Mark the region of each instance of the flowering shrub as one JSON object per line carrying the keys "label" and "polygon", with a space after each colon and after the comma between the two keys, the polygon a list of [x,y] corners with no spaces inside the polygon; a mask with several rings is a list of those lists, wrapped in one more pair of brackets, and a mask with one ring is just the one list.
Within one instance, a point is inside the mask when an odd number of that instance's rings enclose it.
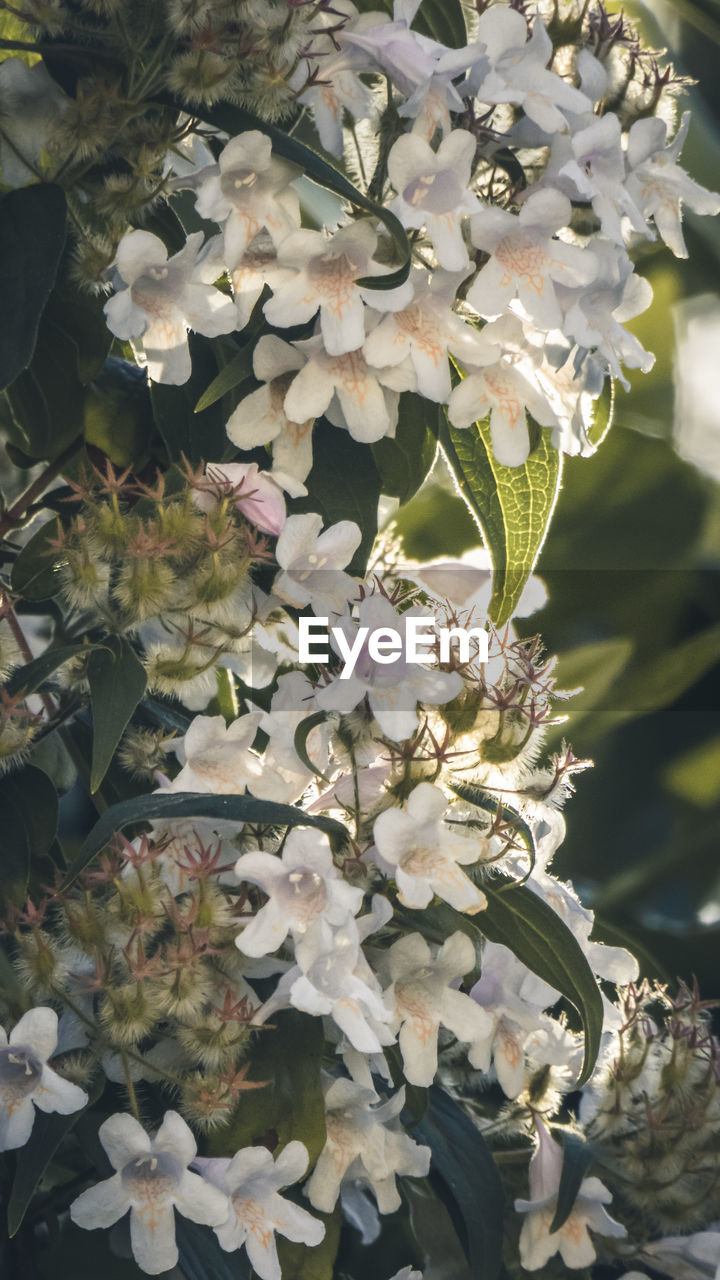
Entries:
{"label": "flowering shrub", "polygon": [[[0,6],[0,158],[3,298],[0,357],[8,454],[31,484],[2,515],[0,803],[7,843],[1,910],[0,1142],[11,1276],[54,1246],[92,1250],[94,1273],[313,1280],[366,1275],[362,1247],[386,1238],[394,1280],[420,1280],[428,1261],[410,1223],[438,1213],[474,1280],[558,1274],[711,1277],[720,1253],[718,1045],[696,989],[650,986],[630,952],[593,936],[594,916],[552,868],[565,831],[561,809],[586,761],[543,740],[566,716],[554,658],[513,624],[539,607],[543,586],[532,576],[560,486],[564,455],[592,455],[610,427],[614,383],[654,362],[626,323],[651,306],[652,288],[633,266],[637,244],[658,238],[683,257],[682,207],[715,215],[720,201],[680,167],[688,116],[677,119],[681,79],[599,0],[461,5],[397,0],[392,15],[342,0],[167,0],[29,0]],[[406,555],[387,513],[416,494],[441,451],[486,543],[470,561],[421,564]],[[406,635],[418,619],[428,635],[421,662],[377,647],[368,636]],[[332,626],[330,649],[314,662],[299,661],[300,618]],[[442,629],[487,627],[489,654],[441,644]],[[65,839],[62,817],[79,793],[98,810]]]}

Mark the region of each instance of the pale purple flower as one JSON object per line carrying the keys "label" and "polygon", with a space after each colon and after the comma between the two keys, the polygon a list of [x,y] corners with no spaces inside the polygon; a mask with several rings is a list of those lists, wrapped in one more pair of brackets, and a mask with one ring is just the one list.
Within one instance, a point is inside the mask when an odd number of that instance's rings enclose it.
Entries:
{"label": "pale purple flower", "polygon": [[9,1035],[0,1026],[0,1151],[14,1150],[23,1146],[29,1139],[33,1128],[36,1108],[46,1113],[72,1114],[86,1105],[89,1098],[83,1089],[58,1075],[47,1063],[58,1047],[58,1017],[53,1009],[43,1006],[29,1010],[21,1017]]}
{"label": "pale purple flower", "polygon": [[672,142],[667,145],[667,124],[657,116],[635,121],[629,130],[626,157],[629,175],[626,184],[628,192],[645,217],[652,217],[660,236],[676,256],[684,258],[688,256],[682,230],[682,207],[684,203],[697,214],[716,215],[720,210],[720,196],[706,189],[692,179],[677,162],[688,132],[691,117],[689,112],[683,115],[681,124]]}
{"label": "pale purple flower", "polygon": [[456,129],[443,139],[435,153],[423,138],[413,133],[404,135],[395,142],[388,156],[388,175],[397,195],[390,207],[405,227],[415,229],[424,228],[433,245],[439,265],[450,272],[467,271],[470,264],[462,232],[463,219],[481,208],[480,201],[469,189],[477,141],[469,131]]}
{"label": "pale purple flower", "polygon": [[223,226],[224,253],[227,267],[232,270],[239,266],[247,248],[260,231],[266,231],[277,247],[300,223],[298,195],[290,184],[302,174],[300,167],[273,154],[270,138],[256,130],[250,130],[231,139],[220,154],[218,165],[213,167],[199,184],[196,197],[197,210],[200,215]]}

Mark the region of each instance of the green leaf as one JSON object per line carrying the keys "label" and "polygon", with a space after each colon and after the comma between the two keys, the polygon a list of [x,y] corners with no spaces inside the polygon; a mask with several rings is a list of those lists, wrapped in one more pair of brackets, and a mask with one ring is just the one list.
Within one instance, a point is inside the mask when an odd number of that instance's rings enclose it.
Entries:
{"label": "green leaf", "polygon": [[109,356],[86,391],[83,409],[83,431],[85,442],[102,450],[117,468],[133,467],[137,473],[147,463],[151,436],[154,426],[152,407],[147,379],[144,371],[128,361]]}
{"label": "green leaf", "polygon": [[282,826],[312,826],[343,842],[348,839],[348,833],[343,824],[336,820],[319,815],[308,815],[295,806],[257,799],[250,795],[215,795],[176,792],[171,794],[156,792],[125,800],[108,808],[87,837],[81,853],[69,869],[65,884],[70,884],[119,831],[130,824],[147,821],[158,822],[178,818],[204,818],[257,825]]}
{"label": "green leaf", "polygon": [[512,617],[526,583],[537,561],[559,493],[562,468],[562,455],[551,445],[550,430],[540,430],[540,438],[525,464],[514,468],[501,466],[494,460],[488,422],[477,423],[464,430],[451,427],[444,413],[441,418],[441,443],[461,494],[477,522],[493,561],[493,591],[488,613],[496,626],[502,626]]}
{"label": "green leaf", "polygon": [[49,545],[52,540],[57,539],[61,528],[57,517],[42,525],[26,544],[13,564],[11,572],[11,586],[14,593],[27,601],[38,601],[51,598],[58,592],[60,585],[60,571],[58,564],[60,553]]}
{"label": "green leaf", "polygon": [[64,663],[81,653],[91,653],[98,646],[79,644],[71,644],[46,651],[38,658],[14,671],[4,687],[9,696],[21,695],[26,697],[40,689]]}
{"label": "green leaf", "polygon": [[190,379],[184,384],[177,386],[155,382],[151,383],[150,392],[155,421],[172,462],[180,462],[183,456],[194,465],[204,461],[222,459],[228,442],[225,429],[226,417],[221,402],[217,401],[201,411],[195,411],[201,396],[218,375],[218,362],[215,355],[212,340],[190,333],[189,338],[192,367]]}
{"label": "green leaf", "polygon": [[232,1156],[239,1148],[264,1142],[279,1150],[293,1140],[302,1140],[308,1151],[311,1166],[315,1163],[325,1144],[326,1136],[324,1103],[321,1082],[321,1069],[324,1040],[321,1021],[297,1010],[284,1010],[273,1016],[273,1027],[258,1032],[249,1056],[250,1067],[247,1080],[266,1083],[264,1088],[241,1093],[237,1109],[229,1124],[213,1132],[207,1141],[212,1156]]}
{"label": "green leaf", "polygon": [[565,1130],[562,1135],[563,1145],[563,1161],[555,1215],[549,1229],[551,1234],[559,1230],[569,1218],[575,1204],[582,1182],[593,1159],[593,1151],[590,1145],[578,1134]]}
{"label": "green leaf", "polygon": [[339,1247],[341,1226],[343,1222],[342,1211],[338,1205],[331,1215],[313,1211],[313,1215],[325,1224],[325,1236],[318,1246],[310,1247],[291,1241],[284,1237],[278,1237],[277,1241],[282,1280],[334,1280],[335,1272],[335,1264]]}
{"label": "green leaf", "polygon": [[2,302],[0,313],[0,390],[9,386],[30,363],[37,339],[39,323],[54,283],[66,238],[66,203],[62,189],[54,184],[38,183],[8,192],[0,198],[0,295]]}
{"label": "green leaf", "polygon": [[475,918],[479,929],[489,940],[506,946],[530,969],[570,1001],[580,1015],[585,1039],[583,1065],[577,1088],[589,1079],[598,1056],[603,1022],[603,1006],[600,990],[582,948],[567,926],[554,910],[528,887],[516,885],[505,877],[497,877],[494,881],[482,884],[488,899],[488,907]]}
{"label": "green leaf", "polygon": [[240,350],[220,371],[203,393],[195,406],[194,413],[198,413],[214,404],[225,395],[236,388],[252,374],[253,362],[253,350],[250,343]]}
{"label": "green leaf", "polygon": [[640,669],[626,673],[614,686],[612,692],[612,710],[623,719],[644,715],[669,706],[717,665],[720,655],[720,622],[694,635],[674,648],[643,664]]}
{"label": "green leaf", "polygon": [[590,442],[596,449],[604,441],[612,426],[615,404],[615,390],[612,378],[607,376],[603,390],[597,400],[593,402],[593,421],[588,433]]}
{"label": "green leaf", "polygon": [[480,787],[465,783],[449,781],[450,789],[461,799],[497,818],[498,814],[502,822],[513,828],[521,838],[526,848],[529,859],[529,868],[520,884],[532,874],[536,860],[536,849],[532,830],[518,812],[509,806],[502,804]]}
{"label": "green leaf", "polygon": [[378,441],[371,446],[374,459],[380,476],[382,493],[399,498],[401,504],[407,503],[420,487],[432,468],[437,450],[437,406],[414,393],[408,392],[400,396],[398,423],[394,439],[387,437]]}
{"label": "green leaf", "polygon": [[142,665],[129,643],[124,638],[114,637],[108,640],[106,647],[93,651],[88,664],[88,676],[93,716],[93,741],[91,775],[91,792],[95,793],[102,781],[124,731],[146,688],[146,675]]}
{"label": "green leaf", "polygon": [[358,279],[356,283],[361,288],[385,290],[397,288],[407,280],[410,268],[411,252],[407,234],[395,215],[360,192],[337,168],[296,138],[238,106],[225,103],[217,106],[199,108],[202,119],[233,136],[247,130],[259,130],[270,138],[275,153],[296,164],[308,177],[383,223],[393,241],[401,266],[386,275]]}
{"label": "green leaf", "polygon": [[301,721],[295,732],[293,744],[295,751],[303,764],[314,774],[329,784],[329,780],[310,759],[307,752],[307,740],[313,729],[327,720],[327,713],[323,711],[317,711]]}
{"label": "green leaf", "polygon": [[27,887],[29,882],[31,853],[28,835],[22,812],[15,801],[15,796],[6,786],[7,779],[0,781],[0,822],[3,834],[2,854],[0,856],[0,907],[11,905],[18,907],[23,905],[27,896]]}
{"label": "green leaf", "polygon": [[102,1093],[104,1085],[104,1078],[99,1071],[88,1090],[88,1102],[84,1108],[69,1115],[49,1114],[36,1110],[32,1133],[28,1142],[16,1154],[16,1170],[7,1211],[9,1237],[13,1237],[21,1225],[33,1196],[51,1161],[64,1139],[70,1132],[82,1114],[98,1100]]}
{"label": "green leaf", "polygon": [[431,1147],[432,1168],[439,1173],[456,1203],[464,1224],[466,1240],[462,1242],[466,1252],[473,1280],[497,1280],[502,1266],[504,1195],[502,1183],[490,1149],[480,1132],[456,1102],[437,1086],[433,1085],[429,1090],[427,1111],[413,1129],[413,1138]]}
{"label": "green leaf", "polygon": [[313,429],[313,466],[305,482],[309,496],[288,503],[292,512],[320,512],[326,525],[342,520],[354,520],[362,531],[361,543],[346,571],[357,576],[364,574],[377,532],[377,506],[381,490],[380,478],[370,448],[353,440],[348,433],[329,424],[325,419],[320,418]]}
{"label": "green leaf", "polygon": [[175,1214],[175,1225],[181,1271],[186,1280],[254,1280],[255,1274],[251,1267],[245,1249],[229,1253],[222,1249],[214,1232],[208,1227],[196,1224],[183,1215]]}
{"label": "green leaf", "polygon": [[[615,686],[621,673],[627,667],[633,652],[633,642],[627,637],[615,637],[582,645],[558,655],[557,679],[559,688],[569,692],[581,687],[581,692],[575,695],[569,705],[573,726],[577,725],[588,713],[604,706],[607,695]],[[566,731],[566,725],[550,729],[551,736],[559,737]]]}
{"label": "green leaf", "polygon": [[31,858],[40,858],[47,854],[55,839],[58,821],[58,797],[53,783],[43,770],[33,765],[26,765],[23,769],[4,778],[0,784],[0,794],[4,801],[10,801],[22,817]]}

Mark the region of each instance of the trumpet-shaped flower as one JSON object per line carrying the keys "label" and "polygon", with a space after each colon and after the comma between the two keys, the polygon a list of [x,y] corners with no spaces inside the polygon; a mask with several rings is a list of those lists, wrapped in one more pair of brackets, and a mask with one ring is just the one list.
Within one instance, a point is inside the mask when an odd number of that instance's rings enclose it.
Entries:
{"label": "trumpet-shaped flower", "polygon": [[668,1237],[646,1244],[641,1253],[641,1260],[652,1267],[656,1267],[664,1274],[681,1276],[683,1280],[720,1280],[720,1230],[714,1229],[699,1232],[686,1236]]}
{"label": "trumpet-shaped flower", "polygon": [[101,1125],[98,1136],[116,1172],[113,1176],[82,1193],[71,1205],[71,1217],[77,1226],[87,1229],[110,1227],[129,1211],[132,1253],[138,1266],[148,1274],[157,1275],[176,1266],[179,1256],[175,1236],[174,1210],[196,1223],[218,1227],[228,1217],[228,1198],[225,1193],[188,1169],[198,1150],[192,1133],[183,1119],[175,1111],[168,1111],[155,1137],[151,1139],[136,1119],[126,1114],[115,1114]]}
{"label": "trumpet-shaped flower", "polygon": [[566,113],[584,113],[590,111],[592,105],[587,96],[547,68],[553,56],[553,46],[541,18],[535,18],[529,40],[526,20],[521,13],[504,5],[494,5],[483,12],[476,26],[476,39],[484,48],[484,57],[478,59],[469,78],[468,87],[473,89],[481,102],[490,104],[511,103],[522,107],[527,117],[543,130],[552,133],[567,129]]}
{"label": "trumpet-shaped flower", "polygon": [[600,1235],[623,1239],[627,1235],[626,1229],[609,1215],[604,1206],[612,1202],[612,1194],[597,1177],[583,1179],[572,1211],[563,1226],[551,1233],[551,1226],[555,1215],[563,1161],[563,1150],[553,1139],[542,1121],[536,1119],[538,1146],[530,1162],[530,1200],[516,1199],[515,1209],[526,1216],[522,1226],[519,1243],[521,1264],[528,1271],[541,1269],[558,1252],[567,1268],[577,1269],[590,1266],[596,1260],[596,1250],[589,1234],[589,1228]]}
{"label": "trumpet-shaped flower", "polygon": [[622,371],[622,364],[631,369],[639,368],[647,373],[654,364],[654,355],[645,350],[636,336],[625,329],[624,324],[646,310],[652,301],[653,291],[649,281],[633,272],[632,263],[624,251],[608,241],[596,240],[593,248],[601,266],[598,277],[591,287],[575,294],[575,300],[570,296],[564,324],[564,332],[576,341],[579,347],[592,352],[606,363],[610,372],[628,390],[629,384]]}
{"label": "trumpet-shaped flower", "polygon": [[273,590],[281,599],[298,608],[310,604],[318,616],[331,612],[340,613],[357,589],[357,583],[343,571],[352,558],[360,543],[362,533],[354,521],[341,521],[322,531],[322,516],[312,513],[289,516],[276,546],[276,559],[282,571],[275,580]]}
{"label": "trumpet-shaped flower", "polygon": [[47,1113],[71,1114],[81,1109],[89,1101],[85,1090],[59,1076],[47,1063],[56,1049],[58,1038],[58,1019],[54,1009],[39,1007],[24,1013],[9,1035],[0,1026],[0,1151],[15,1150],[27,1143],[33,1128],[36,1108]]}
{"label": "trumpet-shaped flower", "polygon": [[597,263],[591,251],[555,238],[557,231],[569,225],[572,209],[569,199],[558,191],[542,190],[532,195],[523,205],[518,216],[498,207],[485,209],[471,220],[471,237],[475,245],[490,255],[489,260],[479,273],[469,290],[467,300],[482,316],[491,319],[501,315],[516,297],[526,313],[541,328],[549,331],[562,326],[562,314],[553,283],[557,281],[573,286],[585,286],[591,283],[597,272]]}
{"label": "trumpet-shaped flower", "polygon": [[250,751],[263,713],[253,712],[239,717],[227,727],[223,716],[195,716],[183,738],[173,740],[171,746],[183,767],[172,783],[172,791],[209,792],[219,794],[235,794],[243,792],[261,774],[261,759]]}
{"label": "trumpet-shaped flower", "polygon": [[312,430],[316,414],[306,414],[302,421],[291,420],[284,408],[286,395],[298,371],[302,369],[306,358],[302,351],[274,335],[265,335],[258,341],[253,354],[253,369],[256,378],[265,384],[242,399],[227,421],[226,429],[230,440],[244,451],[272,443],[273,466],[303,482],[312,468]]}
{"label": "trumpet-shaped flower", "polygon": [[277,247],[300,223],[298,196],[290,184],[302,174],[299,167],[273,154],[270,138],[256,130],[250,130],[231,139],[220,154],[218,165],[213,167],[198,185],[196,200],[198,214],[223,225],[224,252],[227,266],[231,271],[238,267],[250,242],[264,229]]}
{"label": "trumpet-shaped flower", "polygon": [[108,327],[115,336],[123,340],[135,340],[137,357],[146,367],[150,380],[177,385],[186,382],[192,370],[187,335],[189,329],[211,338],[231,332],[237,324],[234,302],[212,285],[224,269],[218,260],[216,237],[204,246],[202,232],[190,234],[183,249],[169,259],[167,249],[158,237],[142,229],[127,232],[119,244],[115,261],[117,290],[104,306]]}
{"label": "trumpet-shaped flower", "polygon": [[557,992],[531,972],[504,945],[487,942],[483,950],[481,977],[469,994],[486,1012],[489,1020],[481,1036],[474,1037],[467,1053],[472,1066],[487,1074],[494,1065],[500,1086],[508,1098],[516,1098],[525,1085],[525,1046],[530,1036],[544,1025],[542,1011],[557,1000]]}
{"label": "trumpet-shaped flower", "polygon": [[239,1150],[232,1159],[215,1159],[197,1158],[193,1163],[209,1183],[224,1192],[229,1199],[229,1213],[226,1220],[215,1227],[215,1233],[222,1248],[229,1253],[244,1246],[253,1269],[261,1280],[281,1280],[281,1269],[277,1251],[276,1234],[311,1247],[318,1245],[325,1235],[324,1224],[300,1207],[279,1195],[280,1190],[300,1180],[308,1169],[308,1151],[301,1141],[290,1141],[275,1158],[263,1145]]}
{"label": "trumpet-shaped flower", "polygon": [[285,842],[281,857],[259,850],[243,854],[235,863],[235,873],[239,880],[257,884],[268,896],[268,901],[245,927],[236,940],[239,949],[249,956],[262,956],[277,950],[291,931],[296,938],[305,934],[312,923],[322,917],[329,925],[340,925],[360,909],[363,891],[348,884],[334,864],[327,836],[313,828],[295,828]]}
{"label": "trumpet-shaped flower", "polygon": [[332,1212],[344,1181],[359,1179],[369,1183],[375,1195],[380,1213],[391,1213],[400,1207],[401,1201],[396,1185],[396,1175],[423,1177],[429,1172],[431,1149],[417,1144],[401,1130],[397,1118],[404,1105],[405,1091],[403,1087],[391,1098],[383,1103],[376,1093],[348,1079],[330,1081],[325,1097],[327,1140],[306,1188],[311,1204],[321,1212]]}
{"label": "trumpet-shaped flower", "polygon": [[398,396],[401,391],[415,389],[415,378],[411,367],[406,362],[394,367],[370,368],[361,348],[334,357],[324,347],[322,336],[317,336],[294,344],[307,361],[289,386],[283,405],[285,416],[291,422],[306,422],[323,414],[336,426],[346,427],[353,439],[365,443],[373,443],[384,437],[394,435],[398,416]]}
{"label": "trumpet-shaped flower", "polygon": [[455,356],[463,363],[472,363],[474,354],[482,348],[479,332],[456,314],[452,307],[456,290],[463,275],[438,271],[431,276],[418,270],[413,276],[414,298],[408,306],[382,318],[366,339],[363,350],[368,364],[379,367],[400,364],[408,355],[416,376],[418,393],[432,400],[447,402],[451,391],[449,355]]}
{"label": "trumpet-shaped flower", "polygon": [[453,130],[441,143],[436,153],[418,134],[406,134],[395,142],[388,156],[388,175],[398,195],[390,206],[405,227],[415,229],[424,227],[433,245],[439,265],[450,272],[469,270],[469,260],[462,232],[462,221],[465,216],[475,213],[481,208],[478,198],[468,190],[477,142],[472,134],[463,130]]}
{"label": "trumpet-shaped flower", "polygon": [[242,330],[249,322],[252,312],[266,285],[273,290],[293,277],[294,272],[290,269],[279,265],[276,247],[268,231],[264,227],[250,241],[235,265],[229,273],[237,315],[237,329]]}
{"label": "trumpet-shaped flower", "polygon": [[341,228],[330,236],[303,228],[284,240],[278,254],[278,265],[296,270],[294,277],[278,287],[272,298],[265,304],[264,313],[270,324],[283,328],[308,322],[319,311],[323,345],[330,356],[339,356],[361,347],[365,336],[365,303],[371,303],[376,310],[392,310],[404,306],[411,298],[412,288],[409,283],[392,290],[365,290],[356,282],[360,279],[389,273],[390,269],[374,261],[372,256],[377,246],[377,234],[366,220]]}
{"label": "trumpet-shaped flower", "polygon": [[[340,620],[334,630],[344,633],[346,645],[360,646],[352,673],[346,678],[339,677],[317,690],[316,701],[319,708],[348,714],[366,697],[371,712],[384,734],[396,741],[412,736],[418,725],[417,704],[422,702],[434,705],[446,703],[458,695],[462,687],[462,679],[459,673],[438,671],[415,662],[408,662],[405,657],[407,629],[409,617],[431,617],[414,609],[399,615],[389,600],[379,594],[365,597],[358,606],[358,622],[346,617]],[[373,657],[369,647],[369,638],[379,631],[394,631],[399,638],[400,649],[383,661]],[[337,647],[337,640],[334,633],[333,644]],[[359,639],[363,629],[366,635]]]}
{"label": "trumpet-shaped flower", "polygon": [[258,465],[253,462],[214,464],[207,467],[204,482],[196,487],[193,496],[194,503],[204,510],[211,510],[222,498],[229,498],[236,509],[261,532],[277,536],[283,528],[286,517],[286,509],[281,484],[295,493],[295,483],[288,477],[259,470]]}
{"label": "trumpet-shaped flower", "polygon": [[419,933],[409,934],[393,944],[387,955],[392,983],[385,993],[386,1000],[394,1003],[394,1030],[398,1031],[405,1077],[410,1084],[428,1088],[437,1072],[438,1034],[441,1024],[463,1042],[472,1041],[486,1033],[491,1020],[488,1014],[467,995],[455,989],[454,984],[475,965],[475,949],[469,937],[459,930],[446,940],[433,959],[429,945]]}
{"label": "trumpet-shaped flower", "polygon": [[589,200],[601,224],[603,234],[619,245],[623,245],[622,217],[627,217],[636,231],[646,235],[650,234],[647,224],[626,183],[626,160],[622,145],[622,127],[616,114],[610,112],[600,117],[590,115],[580,120],[581,127],[570,133],[559,135],[554,139],[549,166],[543,181],[564,191],[572,200]]}
{"label": "trumpet-shaped flower", "polygon": [[685,113],[680,126],[672,142],[667,146],[667,125],[660,117],[651,117],[636,121],[629,130],[626,157],[629,174],[626,184],[630,196],[646,218],[652,217],[662,239],[677,257],[688,257],[682,230],[681,205],[686,204],[697,214],[714,215],[720,212],[720,196],[706,189],[689,177],[677,161],[686,138],[690,122],[690,113]]}
{"label": "trumpet-shaped flower", "polygon": [[381,813],[374,825],[375,842],[382,861],[395,876],[401,902],[412,908],[425,908],[436,894],[459,911],[473,915],[487,906],[486,896],[460,868],[464,865],[477,863],[483,850],[477,840],[457,833],[443,821],[447,808],[447,799],[440,789],[427,782],[422,782],[411,792],[406,809],[390,808]]}

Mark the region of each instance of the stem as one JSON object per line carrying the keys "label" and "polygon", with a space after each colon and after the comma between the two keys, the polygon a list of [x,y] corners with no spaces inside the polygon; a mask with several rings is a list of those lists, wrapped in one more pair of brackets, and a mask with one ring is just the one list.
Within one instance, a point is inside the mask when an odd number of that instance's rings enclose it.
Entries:
{"label": "stem", "polygon": [[[7,620],[14,637],[18,644],[25,662],[29,663],[33,661],[33,655],[16,614],[8,596],[3,593],[3,615]],[[57,708],[53,699],[50,694],[41,692],[39,696],[47,714],[51,718],[55,716]]]}
{"label": "stem", "polygon": [[43,493],[52,481],[60,475],[65,464],[82,446],[82,438],[78,437],[52,462],[41,473],[9,508],[4,513],[0,520],[0,541],[9,532],[20,524],[28,509]]}
{"label": "stem", "polygon": [[132,1113],[135,1119],[140,1123],[140,1116],[136,1093],[130,1072],[127,1054],[123,1051],[120,1056],[121,1056],[124,1078]]}

